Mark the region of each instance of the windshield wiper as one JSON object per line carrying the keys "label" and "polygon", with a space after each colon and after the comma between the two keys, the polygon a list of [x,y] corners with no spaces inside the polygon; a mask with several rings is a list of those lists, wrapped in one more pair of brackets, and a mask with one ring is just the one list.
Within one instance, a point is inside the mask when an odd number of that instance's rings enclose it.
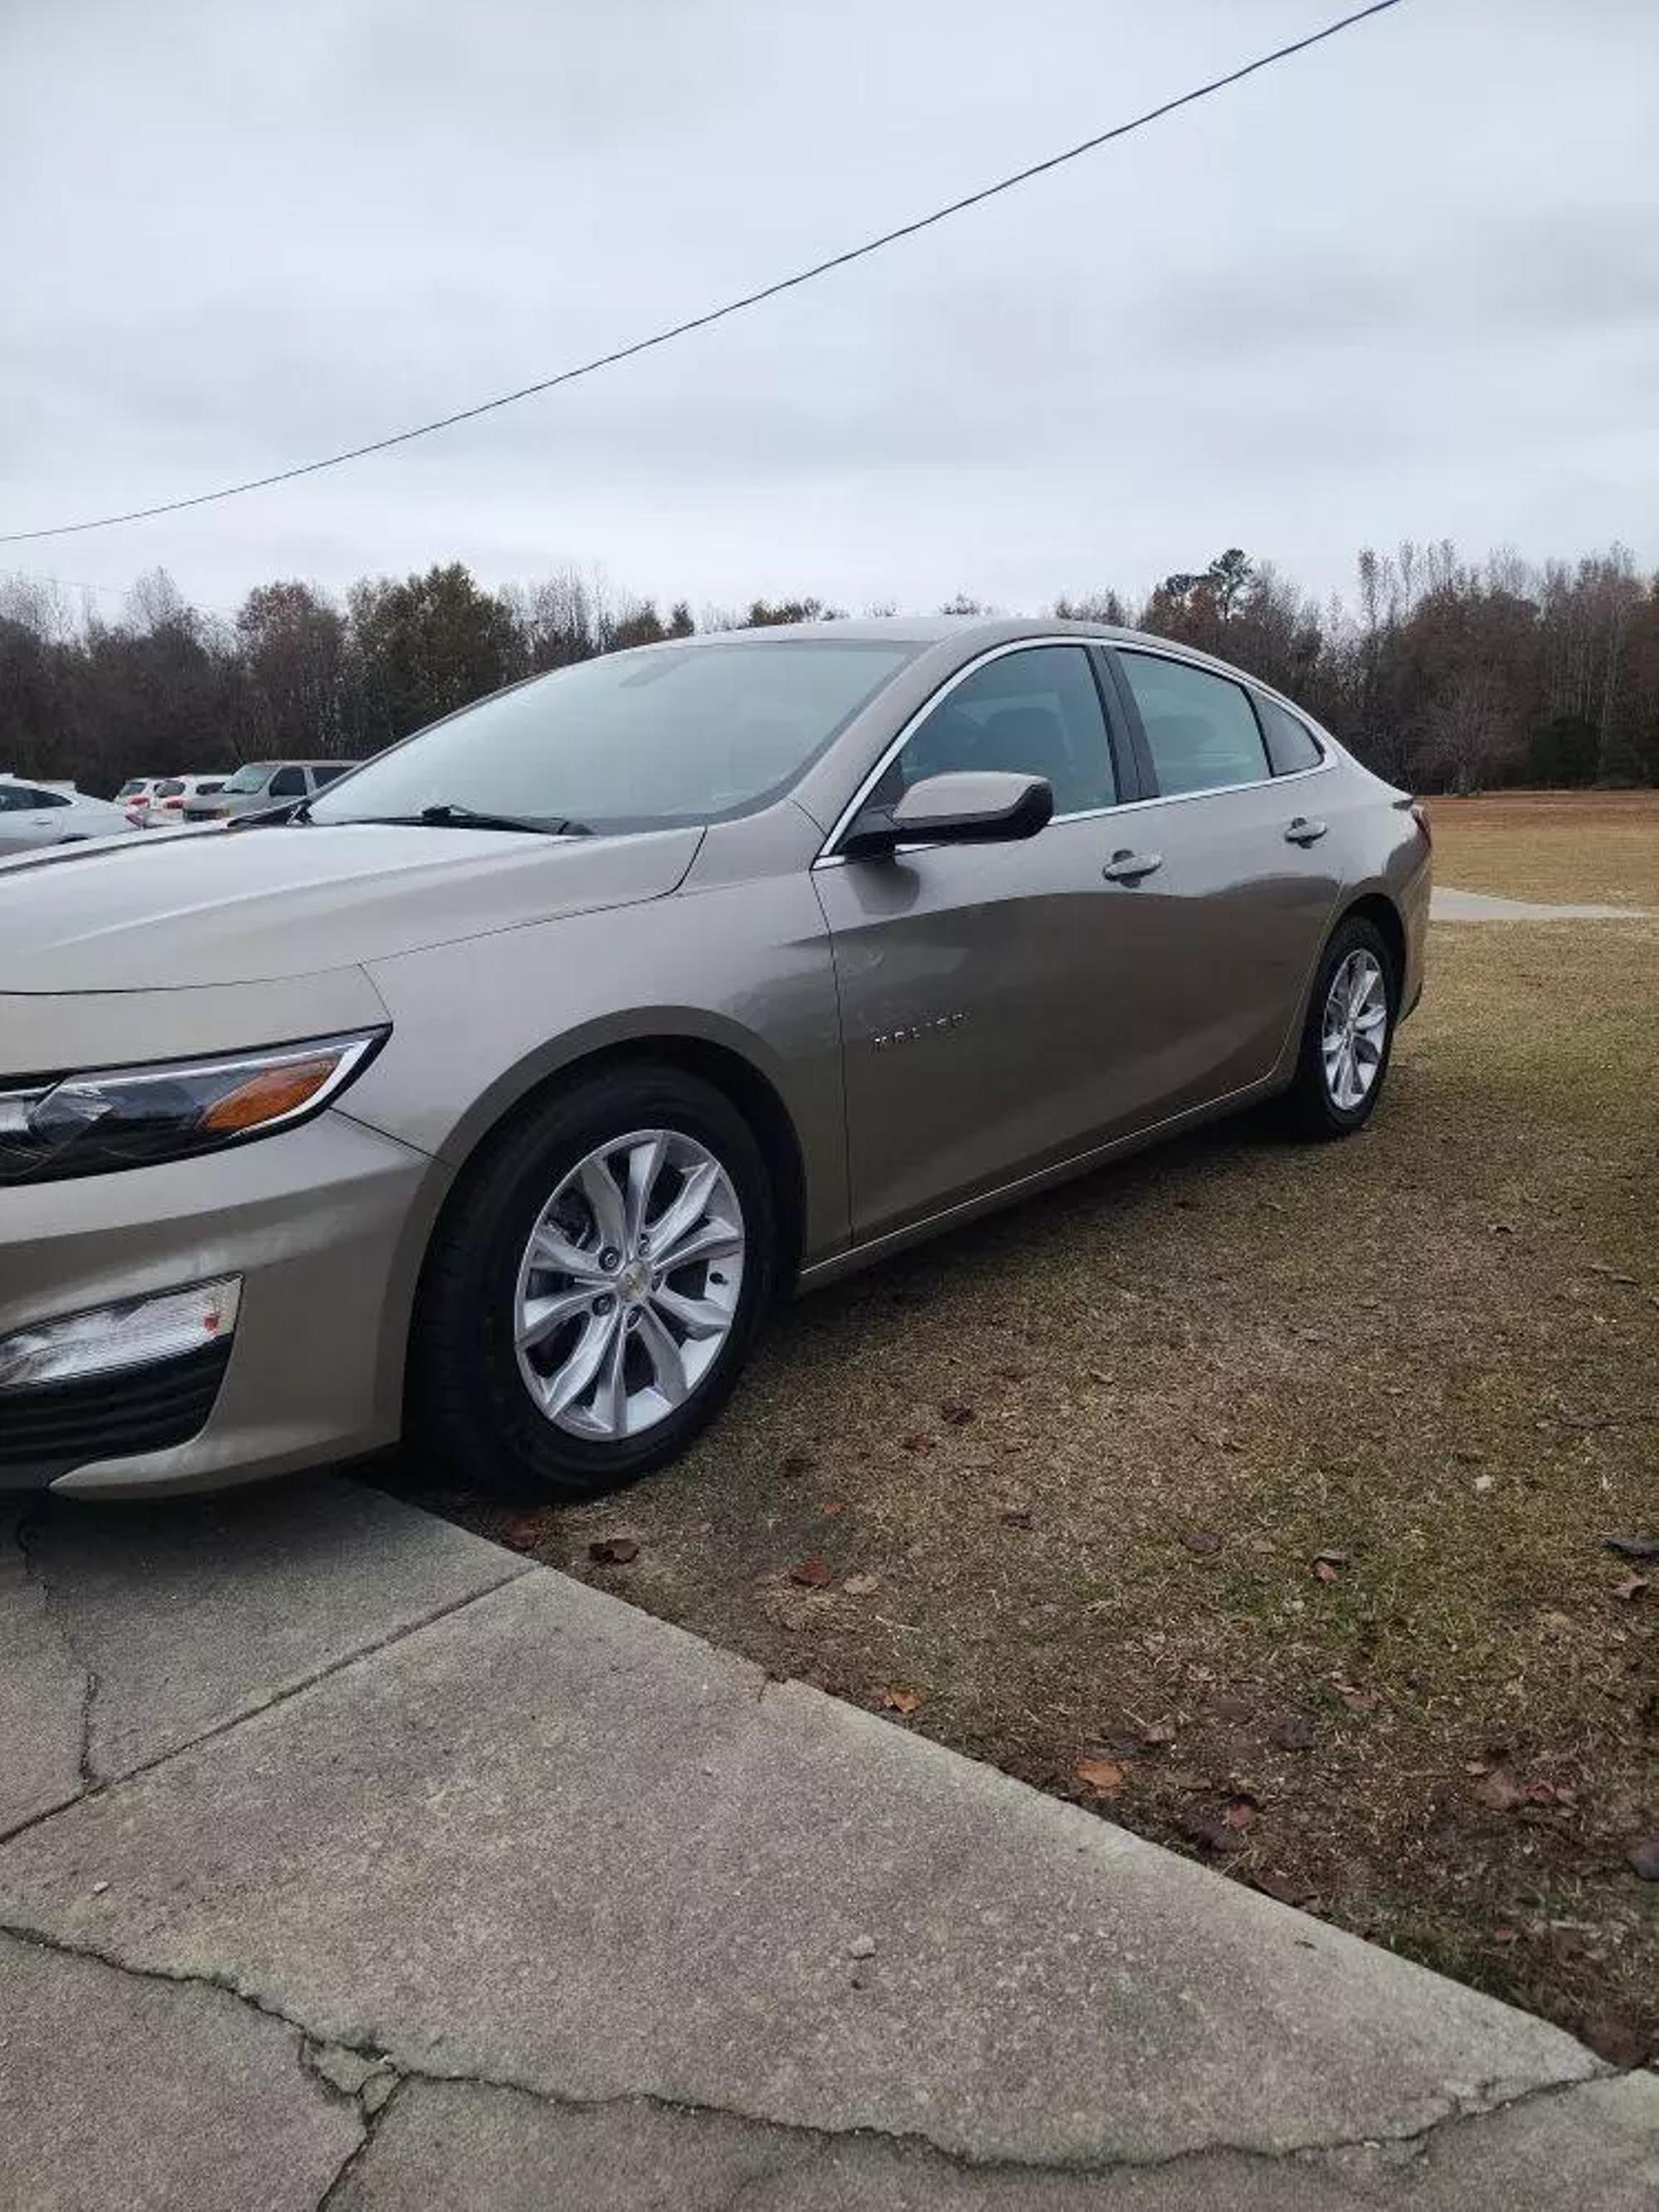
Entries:
{"label": "windshield wiper", "polygon": [[428,805],[415,814],[343,818],[350,821],[398,826],[422,826],[507,831],[550,836],[584,836],[592,834],[585,825],[573,820],[552,817],[527,817],[473,809],[459,804],[441,803]]}

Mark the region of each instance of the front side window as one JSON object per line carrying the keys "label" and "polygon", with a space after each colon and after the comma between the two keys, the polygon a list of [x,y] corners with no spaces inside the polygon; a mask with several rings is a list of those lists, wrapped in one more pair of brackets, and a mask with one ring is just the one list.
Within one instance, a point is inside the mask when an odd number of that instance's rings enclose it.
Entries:
{"label": "front side window", "polygon": [[961,770],[1006,771],[1042,777],[1052,786],[1056,815],[1085,812],[1116,804],[1118,793],[1103,713],[1086,650],[1073,644],[1036,647],[999,655],[967,675],[920,724],[886,770],[871,799],[878,805],[893,805],[910,786],[935,775]]}
{"label": "front side window", "polygon": [[1273,770],[1278,775],[1293,774],[1318,766],[1324,757],[1322,750],[1304,722],[1273,701],[1257,693],[1255,701]]}
{"label": "front side window", "polygon": [[605,656],[512,688],[428,728],[344,778],[311,807],[313,823],[418,818],[425,809],[453,808],[612,833],[731,818],[781,795],[919,648],[914,643],[811,638],[651,647]]}
{"label": "front side window", "polygon": [[1239,684],[1186,663],[1130,650],[1120,650],[1119,661],[1139,709],[1161,794],[1176,795],[1267,781],[1269,771],[1261,732],[1247,695]]}

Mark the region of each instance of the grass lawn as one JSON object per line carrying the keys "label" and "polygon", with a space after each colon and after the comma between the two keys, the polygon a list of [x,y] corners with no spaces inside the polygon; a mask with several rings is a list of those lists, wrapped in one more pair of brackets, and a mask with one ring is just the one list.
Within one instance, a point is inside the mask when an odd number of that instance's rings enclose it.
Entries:
{"label": "grass lawn", "polygon": [[[678,1467],[605,1505],[515,1515],[474,1497],[427,1494],[426,1502],[764,1663],[863,1704],[1343,1924],[1556,2018],[1626,2064],[1659,2053],[1659,1886],[1638,1879],[1626,1854],[1659,1830],[1659,1574],[1604,1549],[1607,1534],[1659,1534],[1659,924],[1437,927],[1425,1006],[1402,1034],[1386,1103],[1368,1134],[1335,1147],[1293,1147],[1251,1122],[1227,1125],[1066,1188],[806,1302],[783,1316],[720,1430]],[[1464,808],[1436,807],[1442,879],[1509,894],[1659,900],[1659,812],[1596,799],[1548,801],[1519,829]],[[624,1534],[640,1547],[627,1565],[597,1565],[589,1544]],[[1584,823],[1577,860],[1553,855],[1561,811]]]}
{"label": "grass lawn", "polygon": [[1471,799],[1437,798],[1431,802],[1437,881],[1461,889],[1556,902],[1627,905],[1659,913],[1659,790],[1578,793],[1514,793]]}

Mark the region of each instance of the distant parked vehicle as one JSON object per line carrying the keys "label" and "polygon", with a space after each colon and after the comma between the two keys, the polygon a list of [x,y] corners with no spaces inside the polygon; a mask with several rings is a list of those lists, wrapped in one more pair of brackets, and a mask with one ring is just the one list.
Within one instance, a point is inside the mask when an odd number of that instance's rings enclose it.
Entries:
{"label": "distant parked vehicle", "polygon": [[277,760],[249,763],[238,769],[213,795],[200,794],[185,798],[182,810],[185,820],[194,822],[233,818],[271,809],[286,802],[307,799],[358,763],[353,761]]}
{"label": "distant parked vehicle", "polygon": [[158,784],[161,779],[152,777],[131,777],[125,781],[114,796],[113,803],[124,808],[136,828],[143,825]]}
{"label": "distant parked vehicle", "polygon": [[71,783],[40,783],[0,775],[0,856],[64,843],[103,838],[127,833],[135,827],[123,806],[78,793]]}
{"label": "distant parked vehicle", "polygon": [[132,801],[127,805],[141,826],[150,828],[179,825],[184,819],[184,809],[190,801],[210,798],[222,792],[231,777],[228,770],[209,775],[173,776],[155,780],[142,808],[135,810]]}

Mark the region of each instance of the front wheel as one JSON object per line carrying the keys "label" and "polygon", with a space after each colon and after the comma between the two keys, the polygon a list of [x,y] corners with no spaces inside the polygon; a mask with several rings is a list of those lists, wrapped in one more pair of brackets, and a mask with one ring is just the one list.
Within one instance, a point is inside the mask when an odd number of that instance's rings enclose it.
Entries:
{"label": "front wheel", "polygon": [[1310,1000],[1297,1070],[1285,1103],[1289,1121],[1299,1133],[1319,1139],[1349,1135],[1364,1125],[1375,1109],[1386,1076],[1397,1014],[1400,986],[1389,946],[1376,926],[1362,917],[1352,917],[1339,926],[1326,947]]}
{"label": "front wheel", "polygon": [[749,1125],[719,1091],[672,1067],[629,1066],[598,1075],[533,1107],[494,1143],[455,1194],[428,1257],[410,1350],[410,1438],[431,1466],[493,1490],[576,1500],[622,1486],[677,1455],[713,1419],[735,1384],[772,1286],[775,1214],[766,1164]]}

